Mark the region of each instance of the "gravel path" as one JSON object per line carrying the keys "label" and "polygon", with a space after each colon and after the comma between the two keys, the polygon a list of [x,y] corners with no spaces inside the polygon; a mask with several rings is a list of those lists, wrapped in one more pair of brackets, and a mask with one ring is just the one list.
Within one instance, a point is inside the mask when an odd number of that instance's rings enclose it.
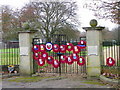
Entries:
{"label": "gravel path", "polygon": [[[3,79],[2,84],[2,88],[112,88],[112,86],[107,85],[103,85],[97,84],[99,85],[95,84],[87,84],[83,82],[87,82],[85,81],[89,82],[88,81],[92,82],[89,80],[88,80],[80,78],[79,79],[77,78],[52,78],[44,79],[40,81],[36,82],[22,83],[24,82],[11,82],[7,80],[9,80],[12,78],[6,78],[8,79]],[[94,82],[101,82],[97,80],[92,80],[93,83]]]}

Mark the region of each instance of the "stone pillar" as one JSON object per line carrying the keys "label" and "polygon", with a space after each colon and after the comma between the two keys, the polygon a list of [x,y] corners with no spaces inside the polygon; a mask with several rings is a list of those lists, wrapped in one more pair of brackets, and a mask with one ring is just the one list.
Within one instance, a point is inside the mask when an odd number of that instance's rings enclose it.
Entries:
{"label": "stone pillar", "polygon": [[95,27],[97,26],[97,22],[95,19],[96,24],[92,26],[91,24],[92,27],[83,27],[83,30],[84,28],[87,32],[86,36],[87,46],[87,75],[90,77],[99,77],[101,74],[101,64],[103,59],[102,56],[102,29],[103,31],[104,27]]}
{"label": "stone pillar", "polygon": [[32,50],[32,41],[35,31],[22,31],[24,32],[19,32],[19,40],[20,54],[20,66],[19,67],[20,71],[20,75],[28,75],[29,76],[33,74],[33,65]]}

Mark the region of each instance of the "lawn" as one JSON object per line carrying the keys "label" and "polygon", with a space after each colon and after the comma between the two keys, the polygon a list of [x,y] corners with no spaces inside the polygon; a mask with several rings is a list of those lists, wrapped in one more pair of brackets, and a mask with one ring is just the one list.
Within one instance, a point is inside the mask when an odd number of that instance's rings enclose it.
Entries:
{"label": "lawn", "polygon": [[50,76],[52,77],[48,76],[50,77],[43,77],[38,76],[34,77],[19,77],[13,78],[7,81],[16,82],[25,82],[23,83],[32,82],[37,82],[43,80],[44,79],[53,78],[55,77]]}
{"label": "lawn", "polygon": [[5,52],[9,52],[18,51],[20,49],[18,48],[10,48],[6,49],[0,49],[0,53]]}
{"label": "lawn", "polygon": [[0,55],[1,61],[0,65],[10,65],[10,64],[14,65],[18,65],[19,63],[19,48],[11,48],[9,49],[0,49]]}

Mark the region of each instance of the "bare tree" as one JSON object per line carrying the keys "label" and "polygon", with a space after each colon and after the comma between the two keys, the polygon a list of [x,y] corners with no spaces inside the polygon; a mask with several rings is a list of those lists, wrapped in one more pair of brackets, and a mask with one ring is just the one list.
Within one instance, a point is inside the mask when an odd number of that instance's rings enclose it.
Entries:
{"label": "bare tree", "polygon": [[10,40],[12,38],[16,39],[16,36],[15,32],[16,34],[15,29],[16,31],[15,27],[17,27],[16,23],[17,25],[17,20],[13,14],[13,10],[8,6],[2,6],[2,25],[3,35],[3,39],[6,40]]}
{"label": "bare tree", "polygon": [[118,0],[119,1],[115,0],[110,0],[106,1],[102,0],[93,0],[90,2],[85,4],[84,6],[95,12],[95,16],[99,17],[97,18],[111,19],[111,21],[115,23],[120,24],[120,1]]}
{"label": "bare tree", "polygon": [[76,33],[78,31],[76,27],[79,23],[76,18],[76,14],[77,6],[75,2],[41,2],[37,1],[35,2],[31,2],[27,4],[21,9],[17,9],[13,11],[10,7],[6,6],[3,6],[2,13],[3,26],[3,30],[5,35],[4,34],[4,39],[8,40],[13,39],[18,39],[18,34],[16,33],[20,30],[24,30],[22,25],[24,22],[28,22],[30,27],[28,28],[32,29],[36,29],[38,30],[40,35],[48,41],[50,41],[50,37],[52,34],[59,33],[63,33],[68,34],[66,35],[70,37],[68,38],[74,38],[78,36]]}
{"label": "bare tree", "polygon": [[77,10],[76,6],[77,7],[75,2],[41,2],[37,1],[39,2],[32,2],[27,5],[29,7],[33,8],[33,11],[35,15],[35,19],[34,22],[31,23],[35,25],[32,26],[35,27],[40,30],[41,35],[43,35],[43,37],[47,39],[48,42],[50,40],[50,36],[56,32],[58,32],[62,29],[60,28],[66,27],[66,25],[71,25],[69,26],[75,27],[76,24],[78,24],[78,22],[75,17],[76,15],[76,8]]}

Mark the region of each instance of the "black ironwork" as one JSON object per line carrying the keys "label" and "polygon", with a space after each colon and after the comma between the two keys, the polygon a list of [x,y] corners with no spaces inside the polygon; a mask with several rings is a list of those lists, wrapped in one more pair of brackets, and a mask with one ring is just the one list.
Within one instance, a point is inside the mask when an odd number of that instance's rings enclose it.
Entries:
{"label": "black ironwork", "polygon": [[[60,64],[59,68],[55,68],[51,65],[46,63],[44,66],[41,66],[37,65],[37,63],[35,59],[34,61],[34,70],[35,72],[44,73],[42,72],[47,73],[59,73],[59,75],[64,74],[77,74],[86,73],[86,64],[82,66],[80,66],[76,63],[78,62],[75,62],[71,65],[69,65],[65,63],[66,64],[60,63]],[[66,45],[68,43],[72,43],[73,45],[77,45],[77,43],[81,40],[74,40],[68,41],[66,35],[62,34],[53,34],[51,37],[51,43],[54,44],[58,44],[59,46],[62,45]],[[55,59],[56,59],[60,61],[60,56],[63,55],[71,55],[72,53],[73,52],[68,51],[65,53],[61,53],[60,51],[57,53],[51,51],[47,51],[47,52],[49,56],[53,56],[54,58]],[[38,38],[34,38],[33,41],[33,45],[39,45],[44,44],[44,45],[48,42],[43,42],[43,40],[41,40]],[[81,52],[77,55],[84,57],[86,60],[86,49],[81,49]]]}
{"label": "black ironwork", "polygon": [[[105,74],[105,76],[107,72],[108,76],[107,77],[115,78],[118,77],[116,78],[120,77],[120,41],[116,40],[112,40],[110,41],[104,41],[103,44],[103,57],[102,70],[102,74]],[[111,57],[115,60],[115,64],[112,66],[108,66],[106,62],[107,58],[108,58]]]}

